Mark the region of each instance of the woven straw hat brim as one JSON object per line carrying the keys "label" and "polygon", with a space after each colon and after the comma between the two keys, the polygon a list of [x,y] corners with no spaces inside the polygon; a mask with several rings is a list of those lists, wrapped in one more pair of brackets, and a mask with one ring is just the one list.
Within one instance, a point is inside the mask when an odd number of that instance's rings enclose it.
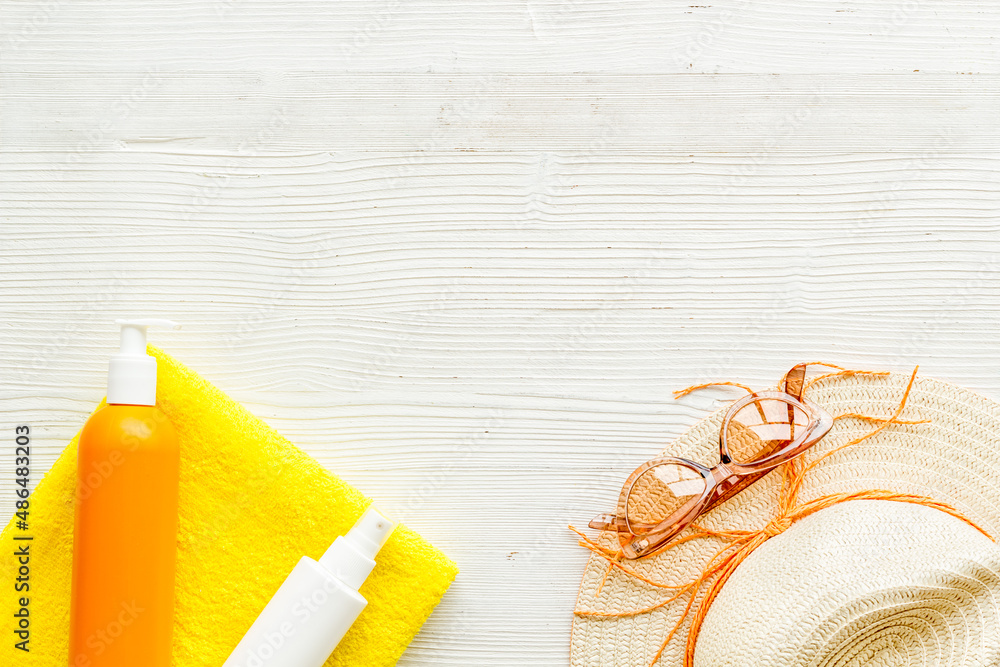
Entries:
{"label": "woven straw hat brim", "polygon": [[806,518],[762,545],[742,563],[715,600],[699,636],[694,667],[766,667],[792,664],[802,667],[880,666],[935,667],[980,667],[1000,664],[1000,600],[1000,548],[982,533],[940,510],[915,504],[875,500],[857,500],[833,506]]}
{"label": "woven straw hat brim", "polygon": [[[993,652],[1000,642],[1000,623],[972,621],[1000,617],[1000,588],[993,587],[992,573],[1000,569],[997,547],[968,525],[937,510],[885,501],[855,501],[820,511],[764,544],[739,567],[714,604],[698,638],[697,667],[749,665],[846,667],[863,664],[950,667],[993,664]],[[1000,534],[1000,404],[968,390],[932,379],[917,378],[901,419],[931,419],[928,424],[892,425],[870,438],[836,453],[806,475],[799,502],[835,493],[880,489],[924,496],[950,504],[993,536]],[[571,641],[571,667],[647,667],[688,602],[682,598],[654,611],[618,618],[575,616]],[[910,376],[896,375],[832,377],[808,388],[806,396],[835,415],[850,413],[887,417],[896,410]],[[576,611],[618,614],[650,607],[671,597],[671,591],[655,588],[616,570],[606,577],[607,561],[595,553],[585,566]],[[773,473],[698,520],[710,529],[761,529],[774,514],[781,475]],[[650,579],[676,585],[694,580],[724,541],[708,538],[689,541],[660,555],[628,563]],[[692,427],[662,452],[713,465],[718,462],[718,431],[724,408]],[[881,563],[891,562],[894,553],[884,545],[891,528],[903,531],[896,542],[910,542],[916,555],[895,579],[895,599],[862,584],[867,581],[878,583],[878,573],[861,562],[845,562],[862,554]],[[847,627],[867,617],[855,607],[892,608],[892,600],[911,611],[899,618],[948,618],[937,622],[886,624],[883,629],[837,635],[830,624],[841,615]],[[801,656],[803,637],[786,634],[761,645],[752,630],[738,631],[746,619],[792,627],[806,615],[829,632],[829,637],[813,627],[809,661]],[[911,594],[943,580],[945,570],[978,592],[955,602],[956,613],[943,616],[938,598]],[[837,594],[794,596],[794,588],[813,593],[835,579],[816,562],[800,556],[820,548],[843,557],[833,565],[854,575]],[[850,418],[837,420],[832,431],[806,455],[808,460],[873,430],[872,422]],[[683,665],[686,623],[664,650],[657,665],[672,667]],[[598,542],[611,548],[618,545],[612,533],[603,533]],[[783,587],[790,595],[785,598],[763,595]],[[739,655],[759,649],[752,662],[740,661]],[[817,587],[803,588],[802,581],[817,577]],[[912,532],[916,520],[931,532]],[[944,647],[938,652],[923,650],[934,643]],[[865,518],[883,532],[865,529]],[[861,627],[878,627],[872,616]],[[756,600],[741,601],[748,590]],[[940,548],[945,540],[954,551]]]}

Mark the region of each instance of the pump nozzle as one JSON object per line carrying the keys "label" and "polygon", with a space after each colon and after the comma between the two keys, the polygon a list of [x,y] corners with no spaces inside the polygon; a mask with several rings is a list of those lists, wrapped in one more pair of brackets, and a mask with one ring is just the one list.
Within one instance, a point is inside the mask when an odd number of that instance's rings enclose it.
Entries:
{"label": "pump nozzle", "polygon": [[374,558],[387,540],[395,527],[395,523],[380,513],[374,506],[370,506],[362,516],[348,532],[346,538],[353,541],[362,553],[370,558]]}
{"label": "pump nozzle", "polygon": [[107,400],[108,404],[155,405],[156,383],[156,362],[154,358],[146,354],[146,330],[148,326],[167,326],[178,330],[181,325],[171,320],[151,318],[153,319],[115,320],[121,328],[120,351],[111,357],[109,368]]}
{"label": "pump nozzle", "polygon": [[320,559],[319,563],[348,585],[357,591],[376,565],[374,559],[397,525],[380,513],[374,506],[370,506],[347,534],[337,538]]}

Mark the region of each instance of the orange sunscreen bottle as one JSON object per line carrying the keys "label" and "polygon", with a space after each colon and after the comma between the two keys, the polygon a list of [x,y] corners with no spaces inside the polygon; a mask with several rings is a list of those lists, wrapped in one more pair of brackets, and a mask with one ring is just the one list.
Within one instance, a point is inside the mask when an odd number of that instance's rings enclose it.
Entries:
{"label": "orange sunscreen bottle", "polygon": [[170,667],[177,537],[179,448],[174,429],[167,417],[155,406],[156,384],[156,360],[146,354],[146,326],[155,325],[177,326],[168,320],[118,320],[121,327],[121,349],[110,361],[107,404],[90,416],[79,437],[74,536],[69,667]]}

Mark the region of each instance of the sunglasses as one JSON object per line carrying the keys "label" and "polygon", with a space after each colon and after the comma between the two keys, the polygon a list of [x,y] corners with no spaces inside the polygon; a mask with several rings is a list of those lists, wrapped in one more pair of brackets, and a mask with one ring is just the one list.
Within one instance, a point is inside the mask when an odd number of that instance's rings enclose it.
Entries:
{"label": "sunglasses", "polygon": [[821,407],[803,398],[807,363],[792,368],[782,379],[782,391],[755,392],[735,402],[727,411],[722,422],[720,434],[720,463],[711,468],[687,459],[666,456],[655,458],[641,465],[629,476],[623,487],[615,514],[602,514],[589,523],[592,529],[617,531],[624,557],[633,559],[658,553],[668,546],[670,541],[700,516],[732,497],[780,465],[802,454],[829,432],[833,424],[833,417]]}

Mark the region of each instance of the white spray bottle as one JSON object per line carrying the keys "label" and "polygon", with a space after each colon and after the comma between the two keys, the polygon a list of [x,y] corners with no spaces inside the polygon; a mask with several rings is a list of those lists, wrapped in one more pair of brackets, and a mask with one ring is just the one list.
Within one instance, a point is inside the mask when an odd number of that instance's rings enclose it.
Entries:
{"label": "white spray bottle", "polygon": [[396,525],[371,506],[346,535],[338,537],[318,562],[304,555],[271,599],[222,667],[321,667],[368,603],[357,591],[376,565],[374,558],[389,537]]}

